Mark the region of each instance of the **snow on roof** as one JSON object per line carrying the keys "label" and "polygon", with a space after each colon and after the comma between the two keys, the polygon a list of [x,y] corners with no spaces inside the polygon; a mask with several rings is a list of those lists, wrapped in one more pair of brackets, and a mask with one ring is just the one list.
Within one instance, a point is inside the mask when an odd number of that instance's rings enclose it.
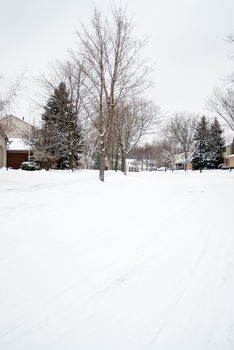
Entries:
{"label": "snow on roof", "polygon": [[0,120],[4,121],[2,120],[15,120],[29,126],[32,126],[29,122],[24,119],[24,116],[23,118],[17,117],[11,114],[3,116],[2,117],[1,115]]}
{"label": "snow on roof", "polygon": [[130,164],[139,164],[138,160],[134,159],[126,159],[126,163],[129,165]]}
{"label": "snow on roof", "polygon": [[232,154],[226,157],[227,158],[234,158],[234,154]]}
{"label": "snow on roof", "polygon": [[27,151],[31,149],[31,147],[25,143],[24,139],[20,138],[9,138],[8,150],[21,151]]}

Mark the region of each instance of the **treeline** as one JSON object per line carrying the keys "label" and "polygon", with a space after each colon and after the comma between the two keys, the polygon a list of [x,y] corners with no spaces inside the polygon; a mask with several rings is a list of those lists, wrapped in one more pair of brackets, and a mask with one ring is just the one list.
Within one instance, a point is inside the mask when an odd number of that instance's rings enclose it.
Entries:
{"label": "treeline", "polygon": [[[77,37],[77,45],[75,49],[70,49],[66,61],[57,61],[51,68],[49,73],[42,77],[41,81],[46,92],[46,98],[43,104],[43,112],[41,116],[41,124],[39,128],[34,128],[27,139],[33,149],[35,158],[40,161],[44,168],[49,169],[56,164],[56,167],[73,169],[78,167],[99,169],[99,179],[104,182],[104,172],[106,168],[123,171],[126,175],[126,158],[131,157],[135,158],[146,164],[146,167],[164,166],[173,168],[176,156],[182,153],[184,158],[184,169],[192,161],[193,169],[216,168],[223,162],[222,153],[222,148],[224,144],[223,131],[217,119],[208,122],[206,118],[190,113],[176,113],[168,120],[161,115],[159,107],[152,101],[146,98],[147,90],[150,86],[150,73],[152,68],[143,57],[146,41],[135,37],[132,21],[128,17],[126,11],[120,7],[115,7],[108,18],[95,10],[90,22],[87,26],[83,25],[76,33]],[[226,122],[230,129],[234,132],[234,75],[229,74],[224,90],[216,89],[209,101],[208,106],[212,112]],[[21,81],[21,77],[8,87],[8,92],[4,95],[0,94],[0,113],[12,104]],[[142,137],[154,131],[157,126],[158,141],[139,146]],[[229,41],[234,44],[234,35],[229,35]],[[4,81],[0,75],[0,82]]]}
{"label": "treeline", "polygon": [[131,157],[136,159],[141,162],[143,171],[143,166],[148,170],[152,170],[159,167],[169,168],[173,170],[175,166],[175,162],[178,155],[183,155],[182,160],[184,169],[186,170],[188,163],[192,163],[192,167],[194,170],[211,169],[217,169],[224,161],[222,151],[225,141],[223,134],[223,130],[216,117],[212,121],[208,121],[205,116],[200,117],[189,113],[177,113],[163,126],[161,132],[162,136],[160,141],[155,141],[151,143],[147,143],[134,149],[131,154]]}
{"label": "treeline", "polygon": [[[209,99],[208,104],[209,109],[213,112],[218,116],[223,119],[230,129],[234,132],[234,72],[231,72],[226,78],[223,86],[218,88],[215,88],[212,95]],[[233,46],[234,42],[234,34],[230,34],[228,37],[228,40]],[[233,60],[233,55],[231,57]]]}
{"label": "treeline", "polygon": [[[49,97],[42,116],[42,126],[40,131],[34,139],[35,154],[44,164],[45,168],[50,168],[55,161],[60,168],[67,167],[72,169],[78,166],[86,168],[94,167],[99,169],[99,179],[104,182],[104,172],[106,168],[116,170],[121,169],[126,175],[126,157],[130,156],[145,162],[146,167],[157,165],[162,166],[173,167],[177,155],[183,153],[185,171],[188,163],[192,162],[193,169],[216,168],[223,162],[222,149],[224,142],[223,131],[217,119],[209,122],[203,117],[190,113],[177,113],[168,121],[161,124],[160,141],[136,147],[143,136],[152,131],[159,122],[159,107],[145,97],[145,92],[150,85],[149,76],[151,68],[142,58],[145,42],[134,37],[133,26],[126,13],[121,7],[116,7],[108,18],[104,18],[102,14],[95,10],[89,26],[83,25],[77,33],[78,44],[75,50],[70,50],[68,59],[64,62],[57,62],[54,66],[50,76],[43,77],[43,83],[49,93]],[[233,73],[228,78],[228,86],[223,92],[216,90],[209,102],[209,109],[223,119],[232,130],[234,130],[234,106]],[[233,43],[234,39],[231,34],[228,39]]]}
{"label": "treeline", "polygon": [[35,155],[48,170],[56,161],[59,167],[68,167],[72,169],[78,166],[87,167],[96,166],[99,170],[99,180],[104,181],[104,169],[120,169],[126,174],[126,157],[144,135],[150,132],[159,123],[159,108],[152,101],[145,98],[145,92],[150,85],[149,78],[151,67],[146,64],[142,57],[145,41],[136,39],[133,32],[133,25],[122,8],[115,8],[107,19],[96,10],[88,27],[83,25],[80,31],[77,31],[78,44],[76,50],[70,50],[69,57],[66,62],[57,62],[52,69],[50,76],[43,77],[43,84],[46,88],[49,96],[44,108],[40,131],[34,131],[31,140]]}

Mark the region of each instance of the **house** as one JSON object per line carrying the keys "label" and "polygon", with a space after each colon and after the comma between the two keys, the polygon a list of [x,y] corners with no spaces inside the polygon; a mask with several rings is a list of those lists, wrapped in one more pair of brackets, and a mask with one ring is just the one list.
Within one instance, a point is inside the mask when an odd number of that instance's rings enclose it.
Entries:
{"label": "house", "polygon": [[9,168],[18,169],[21,167],[21,163],[30,160],[30,158],[32,154],[31,148],[29,145],[25,144],[24,140],[20,138],[11,138],[10,137],[9,142],[7,149],[7,165]]}
{"label": "house", "polygon": [[222,150],[222,155],[224,159],[224,160],[230,155],[233,153],[234,153],[233,144],[233,143],[229,144],[228,144],[222,147],[221,152]]}
{"label": "house", "polygon": [[0,126],[0,168],[5,167],[7,167],[7,145],[8,139],[5,133]]}
{"label": "house", "polygon": [[0,118],[0,125],[3,130],[9,139],[10,138],[25,138],[27,134],[31,131],[32,127],[32,125],[22,119],[19,118],[12,115],[8,115]]}
{"label": "house", "polygon": [[19,169],[22,162],[30,160],[31,152],[30,146],[26,144],[26,140],[29,136],[33,126],[22,119],[16,117],[12,115],[8,115],[0,119],[0,126],[4,132],[8,139],[7,156],[7,167],[15,169]]}
{"label": "house", "polygon": [[234,169],[234,154],[232,154],[226,157],[226,162],[227,166],[231,169]]}
{"label": "house", "polygon": [[126,170],[130,172],[139,172],[141,170],[141,166],[139,162],[135,159],[126,159]]}
{"label": "house", "polygon": [[[186,161],[185,157],[185,153],[180,153],[176,155],[175,154],[173,161],[174,162],[169,165],[170,168],[177,170],[185,169]],[[192,170],[192,154],[190,154],[188,155],[187,164],[187,170]]]}
{"label": "house", "polygon": [[228,144],[223,147],[222,148],[222,153],[226,166],[230,168],[234,168],[234,141],[230,144]]}

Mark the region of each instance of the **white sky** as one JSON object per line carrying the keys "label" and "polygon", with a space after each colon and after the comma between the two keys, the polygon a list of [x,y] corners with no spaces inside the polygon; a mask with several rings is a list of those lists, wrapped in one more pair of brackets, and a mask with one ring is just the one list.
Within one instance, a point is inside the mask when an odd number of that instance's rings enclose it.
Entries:
{"label": "white sky", "polygon": [[[212,92],[213,88],[229,73],[234,70],[234,61],[230,61],[230,55],[234,52],[234,48],[226,41],[227,35],[234,31],[233,15],[234,11],[234,0],[228,0],[127,0],[121,0],[122,5],[128,4],[128,14],[134,18],[136,35],[140,37],[149,36],[149,43],[145,51],[145,56],[155,62],[155,70],[152,76],[154,87],[149,94],[164,112],[172,113],[176,111],[187,110],[196,113],[207,113],[204,109],[206,100]],[[0,73],[10,79],[14,79],[15,75],[26,71],[25,89],[15,107],[14,113],[20,117],[24,115],[27,119],[29,101],[33,96],[31,85],[31,79],[41,74],[46,69],[49,62],[65,57],[68,48],[74,48],[76,44],[75,30],[80,28],[80,23],[89,23],[95,6],[108,13],[112,2],[105,0],[88,0],[84,1],[72,0],[0,0],[1,7],[0,20],[0,30],[1,34],[0,43],[1,50],[0,59]]]}

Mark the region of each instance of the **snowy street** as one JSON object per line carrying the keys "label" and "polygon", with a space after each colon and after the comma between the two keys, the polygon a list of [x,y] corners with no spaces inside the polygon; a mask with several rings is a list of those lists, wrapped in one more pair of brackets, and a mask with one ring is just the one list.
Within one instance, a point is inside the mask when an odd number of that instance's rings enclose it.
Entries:
{"label": "snowy street", "polygon": [[233,212],[234,172],[225,171],[183,172],[155,172],[129,173],[126,177],[120,173],[106,172],[105,184],[100,182],[96,171],[44,171],[0,170],[0,350],[204,350],[234,350],[234,243]]}

